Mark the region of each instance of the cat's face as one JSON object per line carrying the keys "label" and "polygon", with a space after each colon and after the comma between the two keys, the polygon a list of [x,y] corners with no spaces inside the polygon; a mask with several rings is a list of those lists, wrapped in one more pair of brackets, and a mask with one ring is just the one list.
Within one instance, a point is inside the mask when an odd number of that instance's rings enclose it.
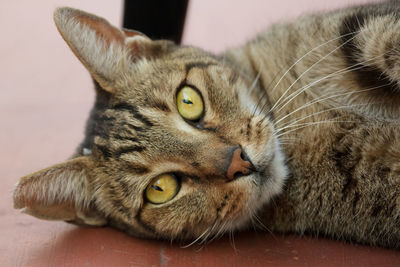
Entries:
{"label": "cat's face", "polygon": [[[180,48],[166,41],[152,41],[136,33],[122,32],[91,15],[70,9],[61,9],[56,14],[56,21],[63,37],[96,79],[99,89],[98,103],[94,108],[91,119],[88,124],[88,134],[76,158],[55,169],[51,168],[22,179],[14,195],[17,207],[26,207],[29,213],[39,217],[80,221],[89,224],[101,224],[108,221],[138,236],[173,239],[205,237],[223,231],[236,229],[245,225],[259,209],[281,190],[286,173],[278,143],[274,135],[274,127],[265,109],[256,108],[258,101],[256,93],[249,93],[253,80],[216,58],[200,50],[188,47]],[[72,187],[80,187],[67,196],[47,197],[45,203],[54,202],[48,210],[61,206],[62,199],[69,203],[70,213],[56,216],[49,214],[38,196],[28,199],[30,187],[40,187],[38,180],[48,180],[41,186],[48,189],[62,183],[55,176],[68,176]],[[92,37],[79,38],[79,34]],[[56,191],[63,194],[61,187]]]}
{"label": "cat's face", "polygon": [[[132,226],[141,233],[166,237],[184,236],[195,237],[214,225],[230,229],[243,225],[267,201],[281,189],[281,177],[275,176],[276,141],[273,136],[273,127],[265,113],[258,111],[253,115],[256,102],[247,94],[252,82],[217,60],[193,48],[169,49],[160,59],[138,61],[139,68],[131,76],[127,77],[119,93],[109,96],[109,103],[106,108],[98,111],[95,125],[94,147],[89,147],[93,152],[92,156],[99,165],[99,173],[94,177],[96,185],[100,187],[97,198],[101,200],[101,206],[109,207],[106,213]],[[172,190],[171,199],[155,204],[151,203],[151,192],[147,191],[153,180],[165,174],[173,175],[177,182],[162,190]],[[226,177],[232,159],[234,150],[240,147],[254,167],[249,175],[231,178]],[[188,90],[188,94],[198,95],[193,104],[202,106],[201,116],[193,120],[186,119],[178,107],[181,90]]]}

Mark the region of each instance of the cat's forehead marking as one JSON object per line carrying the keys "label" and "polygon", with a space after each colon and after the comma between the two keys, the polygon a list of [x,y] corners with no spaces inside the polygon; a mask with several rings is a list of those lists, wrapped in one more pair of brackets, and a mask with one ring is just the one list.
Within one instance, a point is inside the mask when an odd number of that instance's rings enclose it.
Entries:
{"label": "cat's forehead marking", "polygon": [[165,112],[171,112],[171,110],[166,102],[162,100],[157,98],[158,99],[153,99],[147,103],[147,107],[159,110]]}
{"label": "cat's forehead marking", "polygon": [[212,62],[202,62],[198,61],[200,62],[190,62],[185,64],[185,71],[187,75],[189,73],[191,69],[196,68],[205,69],[209,67],[209,66],[216,65],[216,63]]}

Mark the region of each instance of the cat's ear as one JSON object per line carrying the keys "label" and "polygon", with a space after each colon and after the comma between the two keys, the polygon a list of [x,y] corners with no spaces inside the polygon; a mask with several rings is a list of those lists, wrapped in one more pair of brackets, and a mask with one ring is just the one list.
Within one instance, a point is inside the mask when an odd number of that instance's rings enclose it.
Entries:
{"label": "cat's ear", "polygon": [[90,172],[94,167],[94,163],[89,157],[83,156],[47,168],[21,178],[15,188],[13,197],[14,201],[14,208],[19,209],[23,209],[23,212],[42,219],[72,221],[85,224],[101,226],[106,223],[105,219],[100,216],[93,206],[94,201],[90,186]]}
{"label": "cat's ear", "polygon": [[74,53],[91,73],[102,88],[111,93],[115,93],[115,87],[112,82],[124,75],[129,64],[133,61],[143,56],[142,52],[146,50],[146,46],[150,44],[151,40],[140,32],[127,30],[122,30],[115,27],[103,18],[75,9],[66,7],[55,9],[54,18],[57,27],[62,36]]}

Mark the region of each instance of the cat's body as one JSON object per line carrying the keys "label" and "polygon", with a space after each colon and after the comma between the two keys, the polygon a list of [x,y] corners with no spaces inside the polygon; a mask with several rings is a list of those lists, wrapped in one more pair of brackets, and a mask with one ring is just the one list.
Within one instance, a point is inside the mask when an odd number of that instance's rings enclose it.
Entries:
{"label": "cat's body", "polygon": [[[276,231],[319,234],[341,239],[395,248],[400,248],[400,87],[400,21],[400,7],[395,2],[343,10],[326,14],[303,17],[290,24],[275,25],[244,47],[227,51],[220,59],[191,47],[179,48],[166,41],[152,42],[137,32],[121,32],[97,17],[71,9],[59,9],[54,17],[61,33],[74,52],[89,70],[96,81],[97,99],[87,126],[86,137],[72,160],[23,178],[15,191],[15,206],[35,216],[50,219],[60,219],[93,225],[110,224],[138,236],[172,239],[205,239],[213,235],[249,226],[257,213],[265,226]],[[159,203],[147,192],[154,189],[154,180],[166,173],[178,184],[169,198]],[[180,92],[187,87],[200,97],[202,111],[194,119],[179,109]]]}
{"label": "cat's body", "polygon": [[[285,193],[281,194],[264,214],[263,223],[272,229],[284,232],[309,233],[324,235],[361,242],[400,246],[400,133],[399,117],[400,113],[399,62],[399,33],[398,11],[391,15],[392,10],[400,10],[400,6],[389,7],[372,6],[304,17],[290,24],[276,25],[243,48],[229,55],[237,65],[246,63],[246,70],[251,70],[253,78],[260,72],[260,85],[268,96],[270,107],[277,107],[272,111],[276,129],[284,128],[282,146],[291,173],[285,188]],[[284,71],[288,72],[276,86]],[[297,64],[293,65],[297,59],[301,59]]]}

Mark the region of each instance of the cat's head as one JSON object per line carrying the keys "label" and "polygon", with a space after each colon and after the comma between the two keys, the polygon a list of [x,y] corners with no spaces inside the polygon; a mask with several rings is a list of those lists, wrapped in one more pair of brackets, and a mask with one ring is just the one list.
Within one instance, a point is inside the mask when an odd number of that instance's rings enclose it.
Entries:
{"label": "cat's head", "polygon": [[38,218],[63,220],[92,225],[111,224],[139,236],[172,239],[195,238],[243,227],[262,206],[281,190],[286,174],[283,160],[270,118],[264,109],[256,108],[258,95],[249,93],[254,77],[249,77],[216,57],[192,47],[180,47],[168,41],[152,41],[141,33],[117,29],[103,19],[87,13],[69,8],[60,8],[55,11],[55,20],[60,33],[72,50],[89,71],[96,82],[97,100],[87,125],[87,136],[73,159],[21,178],[14,192],[14,206]]}

